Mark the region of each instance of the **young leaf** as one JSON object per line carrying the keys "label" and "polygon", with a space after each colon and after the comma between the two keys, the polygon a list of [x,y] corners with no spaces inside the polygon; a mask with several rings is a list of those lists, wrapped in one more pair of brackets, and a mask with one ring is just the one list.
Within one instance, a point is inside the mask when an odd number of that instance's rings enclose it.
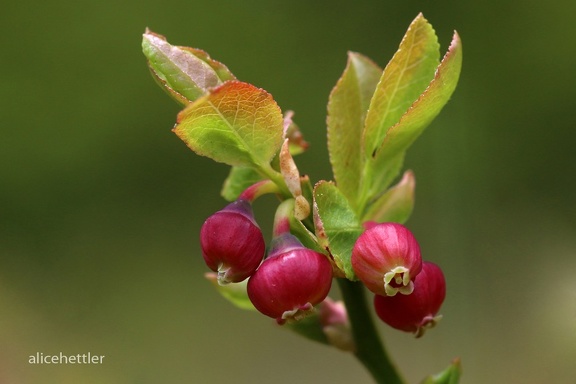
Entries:
{"label": "young leaf", "polygon": [[414,195],[415,181],[413,171],[406,171],[399,183],[389,189],[371,205],[365,215],[363,216],[362,221],[389,222],[405,223],[409,217],[413,209],[414,203]]}
{"label": "young leaf", "polygon": [[[434,78],[426,89],[402,117],[398,123],[388,129],[386,136],[374,159],[373,164],[373,169],[382,169],[399,157],[403,157],[405,152],[414,141],[441,111],[450,98],[456,87],[460,74],[462,62],[462,48],[460,38],[455,31],[450,47],[436,71]],[[389,181],[385,180],[381,185]]]}
{"label": "young leaf", "polygon": [[401,170],[406,151],[413,142],[439,113],[454,91],[459,77],[462,61],[462,54],[461,43],[457,33],[455,33],[448,51],[436,69],[434,76],[428,86],[404,113],[398,122],[388,129],[380,146],[373,151],[371,156],[367,158],[362,176],[363,180],[363,189],[360,193],[360,210],[365,213],[366,205],[379,197]]}
{"label": "young leaf", "polygon": [[254,168],[246,167],[232,167],[229,174],[224,183],[220,194],[228,201],[235,201],[244,190],[257,182],[263,180],[263,178]]}
{"label": "young leaf", "polygon": [[217,273],[209,272],[205,274],[205,278],[210,281],[220,294],[227,300],[240,309],[257,311],[256,309],[252,304],[248,296],[247,291],[247,285],[248,279],[238,283],[231,283],[224,285],[220,285],[218,282]]}
{"label": "young leaf", "polygon": [[404,153],[400,153],[395,157],[388,159],[385,164],[379,164],[380,168],[376,168],[374,159],[367,160],[363,175],[364,187],[363,191],[361,192],[362,200],[363,213],[366,212],[366,202],[369,206],[374,200],[379,198],[386,190],[386,189],[401,170],[404,160]]}
{"label": "young leaf", "polygon": [[168,43],[164,36],[155,33],[147,29],[143,36],[142,47],[144,54],[147,58],[149,67],[156,81],[175,99],[185,105],[205,94],[210,88],[215,87],[228,80],[235,80],[234,76],[225,65],[215,60],[211,59],[207,53],[201,50],[185,47],[174,46]]}
{"label": "young leaf", "polygon": [[362,170],[364,160],[361,151],[361,140],[364,122],[371,98],[382,72],[380,68],[369,59],[359,53],[349,52],[347,65],[342,75],[329,96],[327,126],[329,155],[335,179],[341,192],[347,197],[351,204],[355,205],[360,181],[359,176]]}
{"label": "young leaf", "polygon": [[265,91],[247,83],[236,81],[228,81],[214,89],[208,94],[191,104],[178,114],[177,124],[173,130],[192,150],[198,154],[229,165],[253,167],[261,169],[268,168],[271,160],[278,151],[282,143],[283,119],[280,109],[270,94]]}
{"label": "young leaf", "polygon": [[421,384],[458,384],[460,379],[461,373],[461,366],[460,359],[456,358],[448,368],[438,374],[429,376],[423,380]]}
{"label": "young leaf", "polygon": [[290,219],[290,231],[293,235],[297,237],[305,247],[313,250],[320,253],[327,254],[327,251],[320,245],[316,236],[306,228],[304,224],[299,220],[292,216]]}
{"label": "young leaf", "polygon": [[343,271],[346,277],[351,280],[356,279],[350,260],[353,247],[357,239],[363,230],[354,212],[350,206],[346,198],[333,182],[320,181],[315,185],[314,192],[314,215],[318,238],[320,243],[328,250],[333,257],[338,268]]}
{"label": "young leaf", "polygon": [[372,157],[381,144],[389,127],[397,123],[400,118],[426,88],[434,76],[434,72],[439,62],[439,45],[433,28],[420,13],[409,27],[397,51],[384,70],[373,97],[371,101],[364,132],[364,153],[367,158]]}

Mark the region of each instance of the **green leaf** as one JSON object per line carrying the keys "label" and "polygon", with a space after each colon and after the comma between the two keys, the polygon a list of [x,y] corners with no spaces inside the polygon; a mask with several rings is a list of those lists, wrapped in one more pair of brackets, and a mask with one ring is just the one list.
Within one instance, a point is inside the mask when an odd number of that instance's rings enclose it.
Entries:
{"label": "green leaf", "polygon": [[177,124],[173,130],[193,151],[200,155],[234,166],[254,167],[260,169],[269,169],[269,163],[281,146],[283,138],[283,118],[280,109],[270,94],[265,91],[247,83],[236,81],[229,81],[214,89],[207,95],[195,101],[178,114]]}
{"label": "green leaf", "polygon": [[323,254],[327,254],[327,250],[322,247],[319,243],[317,237],[311,232],[307,229],[303,222],[297,219],[292,216],[290,219],[290,232],[299,239],[302,244],[307,248],[311,249],[315,251]]}
{"label": "green leaf", "polygon": [[380,197],[386,190],[386,189],[399,174],[404,163],[405,153],[401,152],[394,157],[388,159],[383,164],[379,164],[376,166],[374,159],[369,160],[366,168],[365,177],[367,189],[367,194],[363,197],[368,199],[371,202]]}
{"label": "green leaf", "polygon": [[401,117],[426,88],[434,76],[435,70],[439,62],[439,45],[433,28],[420,13],[409,27],[397,51],[384,70],[373,97],[371,101],[364,131],[364,151],[366,158],[372,157],[381,144],[387,132],[388,128],[397,123]]}
{"label": "green leaf", "polygon": [[341,192],[333,182],[320,181],[315,185],[314,192],[314,218],[316,226],[316,234],[320,244],[326,248],[332,256],[338,268],[343,271],[346,277],[351,280],[355,280],[356,278],[351,265],[351,257],[352,249],[357,239],[364,230],[345,196]]}
{"label": "green leaf", "polygon": [[405,223],[409,218],[414,206],[414,195],[415,181],[413,171],[406,171],[399,183],[389,189],[368,208],[368,210],[362,219],[362,222],[368,221]]}
{"label": "green leaf", "polygon": [[210,281],[220,294],[227,300],[237,307],[241,309],[248,310],[256,310],[249,298],[247,292],[247,284],[248,280],[244,280],[243,282],[226,284],[227,285],[220,285],[217,280],[217,274],[210,272],[205,274],[205,278]]}
{"label": "green leaf", "polygon": [[[366,204],[372,202],[380,196],[401,170],[406,151],[414,141],[433,120],[449,100],[457,84],[462,64],[462,54],[461,43],[457,33],[455,33],[448,51],[438,66],[431,81],[422,93],[410,106],[396,123],[387,129],[382,142],[367,159],[363,174],[363,189],[360,193],[362,216],[366,214]],[[367,116],[367,127],[368,121],[371,116]]]}
{"label": "green leaf", "polygon": [[429,376],[422,381],[422,384],[458,384],[460,379],[461,373],[461,367],[460,358],[456,358],[448,368],[438,374]]}
{"label": "green leaf", "polygon": [[[373,162],[373,169],[383,169],[388,164],[394,164],[398,158],[403,158],[405,152],[409,147],[438,114],[449,100],[455,89],[459,78],[462,62],[462,53],[461,42],[458,34],[454,33],[453,39],[447,52],[437,69],[434,78],[427,88],[402,117],[398,123],[388,129],[386,136]],[[386,184],[390,180],[380,179],[379,185]],[[389,178],[394,176],[389,172]]]}
{"label": "green leaf", "polygon": [[330,95],[328,105],[327,131],[328,135],[328,148],[334,176],[339,188],[352,204],[355,205],[361,179],[357,176],[361,173],[363,166],[363,160],[361,145],[362,132],[364,127],[364,122],[370,101],[382,72],[380,68],[369,59],[359,53],[349,52],[347,66]]}
{"label": "green leaf", "polygon": [[259,181],[263,180],[263,178],[254,168],[246,167],[232,167],[229,174],[224,183],[220,194],[228,201],[235,201],[241,193],[247,188]]}
{"label": "green leaf", "polygon": [[235,80],[234,76],[225,65],[215,60],[211,59],[207,53],[198,49],[170,45],[164,36],[157,34],[147,29],[143,36],[142,46],[143,52],[148,60],[148,64],[153,76],[160,86],[168,92],[178,102],[185,105],[207,93],[210,88],[215,87],[228,80]]}

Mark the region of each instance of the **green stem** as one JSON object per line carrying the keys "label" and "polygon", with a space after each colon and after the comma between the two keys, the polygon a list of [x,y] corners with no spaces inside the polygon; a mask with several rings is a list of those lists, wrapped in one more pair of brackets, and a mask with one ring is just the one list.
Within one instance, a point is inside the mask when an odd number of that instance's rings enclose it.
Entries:
{"label": "green stem", "polygon": [[368,308],[364,290],[364,286],[360,283],[350,281],[344,278],[337,279],[347,310],[352,329],[353,336],[356,344],[355,356],[367,369],[378,384],[403,384],[405,383],[387,354],[381,341]]}
{"label": "green stem", "polygon": [[286,198],[292,197],[292,195],[288,188],[284,179],[282,175],[271,167],[268,163],[263,166],[260,166],[258,169],[263,176],[269,179],[275,183],[279,188],[282,195]]}
{"label": "green stem", "polygon": [[266,179],[255,183],[247,188],[240,194],[238,198],[246,200],[252,204],[256,199],[263,195],[273,193],[279,193],[280,191],[278,187],[275,183],[270,180]]}

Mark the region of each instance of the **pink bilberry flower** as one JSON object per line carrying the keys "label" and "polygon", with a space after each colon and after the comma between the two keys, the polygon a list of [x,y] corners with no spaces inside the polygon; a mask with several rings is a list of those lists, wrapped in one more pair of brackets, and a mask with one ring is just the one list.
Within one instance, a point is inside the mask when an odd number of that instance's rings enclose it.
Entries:
{"label": "pink bilberry flower", "polygon": [[374,302],[376,313],[380,319],[390,326],[403,331],[415,333],[416,337],[420,337],[424,334],[425,330],[434,326],[442,317],[437,314],[444,300],[446,292],[446,285],[444,276],[441,270],[437,265],[430,262],[424,262],[420,273],[416,278],[414,284],[414,291],[409,295],[383,296],[375,295]]}
{"label": "pink bilberry flower", "polygon": [[325,300],[331,287],[332,277],[332,267],[326,256],[303,246],[298,239],[289,233],[283,233],[273,239],[273,244],[268,256],[253,275],[249,278],[247,289],[248,295],[255,308],[265,315],[275,319],[279,324],[283,324],[288,320],[297,320],[304,317],[312,311],[314,306]]}
{"label": "pink bilberry flower", "polygon": [[239,199],[212,215],[206,220],[201,228],[200,239],[203,257],[208,267],[213,271],[218,273],[218,283],[222,285],[233,282],[239,282],[244,280],[254,273],[264,257],[265,249],[265,242],[261,231],[254,218],[251,203],[243,199]]}
{"label": "pink bilberry flower", "polygon": [[393,296],[398,293],[409,295],[413,290],[414,286],[413,281],[422,268],[422,262],[420,248],[413,234],[403,225],[396,223],[369,224],[368,229],[357,239],[353,249],[351,259],[352,267],[356,275],[366,286],[371,292],[385,296]]}

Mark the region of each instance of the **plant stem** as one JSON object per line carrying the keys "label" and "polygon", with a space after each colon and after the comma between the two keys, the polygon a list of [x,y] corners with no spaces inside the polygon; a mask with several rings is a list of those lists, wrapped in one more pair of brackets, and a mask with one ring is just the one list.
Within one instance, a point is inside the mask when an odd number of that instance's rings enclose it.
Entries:
{"label": "plant stem", "polygon": [[268,163],[263,166],[260,166],[258,169],[261,174],[275,183],[280,190],[281,194],[286,198],[292,197],[292,195],[288,188],[284,179],[282,175],[271,167]]}
{"label": "plant stem", "polygon": [[405,383],[387,354],[381,341],[368,308],[363,285],[357,282],[353,282],[344,278],[337,279],[347,310],[356,346],[355,356],[367,369],[378,384],[403,384]]}
{"label": "plant stem", "polygon": [[294,206],[294,199],[287,199],[282,202],[278,207],[275,214],[273,226],[273,237],[278,237],[286,233],[290,233],[290,217],[293,216]]}

